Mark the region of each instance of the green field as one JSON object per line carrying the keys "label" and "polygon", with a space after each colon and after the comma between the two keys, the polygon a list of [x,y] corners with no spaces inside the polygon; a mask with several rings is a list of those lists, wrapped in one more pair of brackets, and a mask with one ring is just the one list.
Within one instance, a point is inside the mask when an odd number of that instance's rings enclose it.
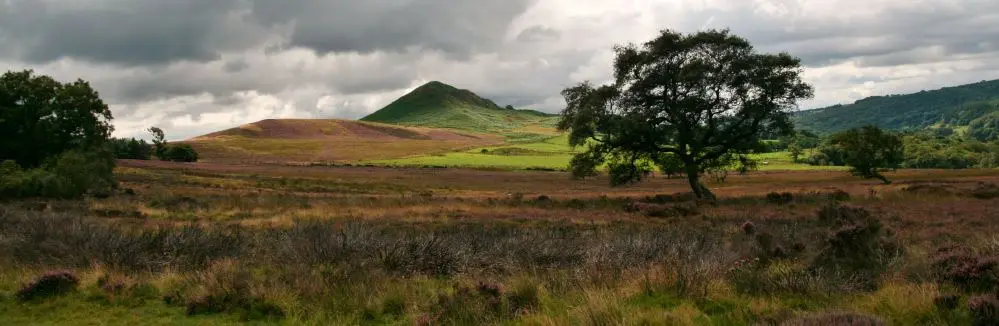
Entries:
{"label": "green field", "polygon": [[[536,142],[477,148],[471,150],[435,155],[427,155],[415,156],[398,159],[365,161],[365,163],[392,166],[430,166],[476,168],[524,169],[545,169],[562,170],[567,169],[570,161],[575,153],[582,149],[575,150],[568,145],[568,135],[561,135]],[[842,170],[844,167],[811,166],[806,164],[793,163],[789,152],[776,152],[774,153],[753,154],[752,157],[759,162],[759,169],[763,171],[792,170]]]}

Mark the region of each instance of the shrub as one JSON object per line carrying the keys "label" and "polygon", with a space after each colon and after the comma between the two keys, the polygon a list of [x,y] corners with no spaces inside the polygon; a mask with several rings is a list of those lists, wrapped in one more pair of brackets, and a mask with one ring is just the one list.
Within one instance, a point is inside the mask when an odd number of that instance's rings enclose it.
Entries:
{"label": "shrub", "polygon": [[78,198],[88,193],[97,196],[108,196],[116,186],[113,175],[114,161],[109,152],[105,151],[93,151],[85,154],[75,150],[62,153],[39,168],[24,170],[12,161],[4,161],[0,167],[0,195],[7,198],[23,198],[40,197],[65,199]]}
{"label": "shrub", "polygon": [[980,295],[969,298],[968,303],[968,307],[971,313],[973,321],[973,325],[978,326],[999,325],[999,302],[994,295]]}
{"label": "shrub", "polygon": [[530,311],[536,309],[540,306],[540,297],[538,287],[533,283],[524,281],[517,284],[506,296],[509,311],[512,313],[517,314]]}
{"label": "shrub", "polygon": [[742,224],[741,228],[745,234],[749,235],[753,235],[756,231],[756,227],[754,223],[750,221],[747,221]]}
{"label": "shrub", "polygon": [[954,294],[949,293],[947,294],[943,294],[939,296],[934,299],[934,305],[941,311],[950,311],[956,309],[959,303],[960,299],[960,295]]}
{"label": "shrub", "polygon": [[781,206],[791,203],[793,200],[793,196],[790,192],[785,192],[781,193],[771,192],[766,197],[769,203]]}
{"label": "shrub", "polygon": [[999,186],[993,183],[979,183],[975,189],[971,193],[972,197],[980,199],[990,199],[999,198]]}
{"label": "shrub", "polygon": [[821,208],[817,216],[820,223],[829,227],[832,231],[825,241],[824,246],[813,261],[813,267],[829,267],[873,274],[878,273],[881,269],[882,259],[899,253],[900,248],[894,240],[890,232],[885,229],[880,221],[872,216],[868,211],[862,208],[837,205],[832,205]]}
{"label": "shrub", "polygon": [[79,283],[79,279],[72,271],[54,271],[48,272],[31,282],[25,285],[17,292],[16,297],[22,301],[26,301],[45,298],[64,294],[74,290]]}
{"label": "shrub", "polygon": [[839,189],[837,189],[828,194],[828,198],[835,201],[848,201],[851,199],[851,195],[847,192]]}
{"label": "shrub", "polygon": [[272,318],[283,318],[286,314],[281,307],[256,295],[252,288],[253,277],[252,273],[232,260],[222,260],[215,263],[203,274],[198,277],[197,284],[202,287],[201,294],[190,297],[185,301],[186,313],[190,315],[217,313],[234,313],[240,315],[242,320],[254,320]]}
{"label": "shrub", "polygon": [[950,283],[969,291],[987,291],[999,288],[999,257],[983,257],[976,254],[970,249],[963,247],[945,247],[938,250],[936,254],[932,259],[932,265],[933,271],[939,281]]}
{"label": "shrub", "polygon": [[161,160],[176,162],[194,162],[198,161],[199,157],[198,153],[188,144],[180,144],[167,146],[160,157]]}

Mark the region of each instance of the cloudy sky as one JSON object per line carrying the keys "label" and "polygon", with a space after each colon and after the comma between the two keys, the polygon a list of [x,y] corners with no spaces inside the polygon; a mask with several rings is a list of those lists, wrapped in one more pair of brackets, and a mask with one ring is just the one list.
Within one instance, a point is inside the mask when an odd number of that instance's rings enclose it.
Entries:
{"label": "cloudy sky", "polygon": [[437,80],[474,91],[500,104],[557,112],[564,106],[558,91],[582,80],[605,81],[611,76],[612,48],[615,44],[647,41],[663,27],[688,32],[712,28],[729,28],[753,42],[763,52],[787,51],[804,59],[807,80],[816,87],[816,98],[801,106],[810,108],[849,102],[871,95],[902,93],[999,78],[999,0],[364,0],[0,0],[0,71],[30,69],[67,81],[81,78],[90,81],[112,107],[117,136],[145,136],[143,130],[156,124],[176,140],[267,118],[360,118],[427,81]]}

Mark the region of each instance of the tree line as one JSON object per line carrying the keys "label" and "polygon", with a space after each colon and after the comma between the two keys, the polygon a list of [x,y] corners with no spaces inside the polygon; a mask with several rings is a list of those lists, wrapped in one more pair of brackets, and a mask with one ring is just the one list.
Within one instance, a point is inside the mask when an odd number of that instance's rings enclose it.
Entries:
{"label": "tree line", "polygon": [[112,113],[96,91],[84,80],[63,83],[45,75],[36,75],[31,69],[17,72],[9,71],[0,76],[0,199],[29,197],[76,198],[86,195],[109,196],[117,186],[113,173],[116,158],[149,159],[151,154],[163,160],[197,161],[197,154],[190,146],[167,144],[158,128],[151,128],[159,131],[152,145],[133,139],[113,139]]}

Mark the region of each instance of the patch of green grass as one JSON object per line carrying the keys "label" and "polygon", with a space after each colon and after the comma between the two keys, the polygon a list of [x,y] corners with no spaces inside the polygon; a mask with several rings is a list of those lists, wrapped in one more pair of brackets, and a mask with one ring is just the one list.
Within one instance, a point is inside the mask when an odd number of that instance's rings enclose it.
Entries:
{"label": "patch of green grass", "polygon": [[0,325],[141,325],[241,325],[238,316],[223,314],[196,316],[187,316],[183,307],[175,307],[169,306],[158,300],[148,300],[137,305],[121,305],[109,304],[89,299],[84,293],[75,293],[64,297],[55,298],[41,302],[21,303],[6,298],[0,301]]}

